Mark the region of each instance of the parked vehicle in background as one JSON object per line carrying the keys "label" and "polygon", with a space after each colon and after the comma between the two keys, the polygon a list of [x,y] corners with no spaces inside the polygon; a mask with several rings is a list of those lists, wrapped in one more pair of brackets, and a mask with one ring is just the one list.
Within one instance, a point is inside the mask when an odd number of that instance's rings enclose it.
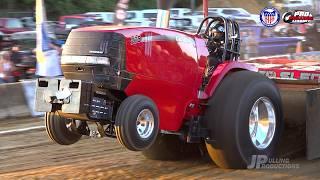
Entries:
{"label": "parked vehicle in background", "polygon": [[203,15],[187,15],[189,16],[185,16],[185,18],[189,18],[191,21],[192,26],[195,28],[199,26],[203,18]]}
{"label": "parked vehicle in background", "polygon": [[125,20],[124,23],[125,25],[130,26],[137,26],[150,27],[155,26],[155,22],[151,20],[147,19],[142,21],[140,20]]}
{"label": "parked vehicle in background", "polygon": [[133,10],[131,11],[127,11],[127,15],[126,20],[131,20],[129,21],[137,19],[142,19],[142,12],[139,10]]}
{"label": "parked vehicle in background", "polygon": [[90,15],[94,15],[101,18],[102,21],[108,23],[114,23],[114,19],[115,13],[113,12],[88,12],[84,14]]}
{"label": "parked vehicle in background", "polygon": [[127,11],[127,16],[124,22],[125,25],[134,26],[146,26],[147,23],[146,22],[144,18],[143,19],[142,11],[138,10],[133,10],[131,11]]}
{"label": "parked vehicle in background", "polygon": [[265,56],[272,55],[285,54],[295,52],[296,47],[298,42],[301,41],[301,37],[282,37],[275,35],[272,29],[267,29],[262,26],[241,26],[240,29],[241,31],[242,45],[246,45],[246,39],[248,36],[250,31],[254,33],[252,33],[256,38],[258,42],[258,56]]}
{"label": "parked vehicle in background", "polygon": [[[188,15],[195,16],[199,15],[203,16],[203,14],[204,16],[203,11],[195,11],[192,13],[185,14]],[[208,16],[218,16],[218,13],[216,12],[210,11],[209,13],[208,11]]]}
{"label": "parked vehicle in background", "polygon": [[191,13],[191,9],[187,8],[173,8],[171,9],[170,10],[170,16],[174,18],[177,17],[183,18],[185,15],[189,15]]}
{"label": "parked vehicle in background", "polygon": [[238,23],[240,25],[258,25],[262,22],[259,21],[258,23],[256,20],[238,17],[236,16],[234,17],[230,17],[230,19],[232,19]]}
{"label": "parked vehicle in background", "polygon": [[282,6],[282,10],[284,11],[297,10],[302,10],[311,11],[313,6],[312,3],[312,1],[304,0],[285,0]]}
{"label": "parked vehicle in background", "polygon": [[314,18],[314,22],[318,32],[320,32],[320,14],[316,15]]}
{"label": "parked vehicle in background", "polygon": [[[140,25],[144,20],[149,19],[153,19],[157,18],[158,9],[146,9],[144,10],[135,10],[127,11],[127,16],[126,21],[129,22],[140,22]],[[191,9],[187,8],[174,8],[170,9],[170,16],[173,18],[182,18],[186,16],[187,15],[191,15]]]}
{"label": "parked vehicle in background", "polygon": [[[36,57],[33,50],[36,46],[36,31],[25,31],[23,32],[14,33],[11,35],[11,39],[14,43],[13,42],[13,47],[11,47],[11,59],[14,64],[15,68],[15,69],[12,73],[13,76],[16,82],[22,79],[27,79],[34,78],[35,74],[36,66]],[[49,34],[49,38],[54,38],[54,34]]]}
{"label": "parked vehicle in background", "polygon": [[[26,31],[22,32],[19,32],[11,34],[11,40],[14,41],[26,40],[30,40],[34,41],[36,38],[36,31]],[[35,44],[31,47],[29,48],[35,48]],[[52,36],[54,35],[49,35],[50,38],[54,37]]]}
{"label": "parked vehicle in background", "polygon": [[35,30],[36,26],[35,19],[34,17],[23,17],[19,19],[22,21],[24,27],[29,29],[31,30]]}
{"label": "parked vehicle in background", "polygon": [[221,16],[229,18],[236,20],[242,20],[253,21],[257,24],[260,24],[260,19],[259,15],[249,13],[249,12],[242,8],[209,8],[209,12],[214,12]]}
{"label": "parked vehicle in background", "polygon": [[195,32],[196,30],[192,25],[192,20],[189,18],[170,18],[169,24],[169,28],[172,29],[174,29],[178,30],[191,32],[191,31]]}
{"label": "parked vehicle in background", "polygon": [[[196,30],[194,26],[192,24],[192,19],[188,18],[170,18],[169,24],[169,28],[183,31],[195,32]],[[132,26],[152,27],[154,27],[156,26],[156,18],[151,18],[141,22],[135,21],[125,21],[125,25]]]}
{"label": "parked vehicle in background", "polygon": [[251,16],[251,14],[249,12],[242,8],[209,8],[208,11],[214,12],[230,16],[230,15],[233,16]]}
{"label": "parked vehicle in background", "polygon": [[157,17],[157,15],[158,9],[147,9],[145,10],[139,10],[127,11],[127,17],[125,21],[126,26],[127,25],[136,26],[144,26],[146,27],[153,26],[153,23],[151,19],[156,19]]}
{"label": "parked vehicle in background", "polygon": [[127,11],[127,18],[125,19],[130,20],[140,20],[152,18],[156,18],[157,16],[158,9],[146,9],[144,10],[137,10]]}
{"label": "parked vehicle in background", "polygon": [[23,25],[23,24],[20,19],[14,18],[0,18],[0,32],[2,32],[4,34],[10,34],[18,32],[26,31],[27,30]]}
{"label": "parked vehicle in background", "polygon": [[12,45],[13,43],[11,39],[11,34],[5,34],[1,32],[0,33],[0,41],[1,39],[0,44],[0,51],[9,49]]}
{"label": "parked vehicle in background", "polygon": [[68,15],[64,16],[60,16],[59,21],[61,27],[64,27],[64,29],[70,30],[70,29],[79,25],[85,21],[93,21],[95,20],[93,16],[79,15]]}
{"label": "parked vehicle in background", "polygon": [[[202,23],[203,18],[204,14],[203,16],[203,11],[194,11],[192,14],[191,12],[186,14],[184,17],[184,18],[188,18],[191,19],[192,25],[194,28],[195,26],[195,29],[200,26],[201,21]],[[208,16],[219,16],[219,14],[211,11],[209,13],[208,11]]]}
{"label": "parked vehicle in background", "polygon": [[157,18],[158,9],[148,9],[144,10],[141,10],[142,16],[142,18],[147,19],[153,18]]}
{"label": "parked vehicle in background", "polygon": [[111,24],[113,23],[108,23],[100,21],[85,21],[83,22],[77,26],[76,26],[71,29],[75,29],[83,27],[96,26],[113,25]]}
{"label": "parked vehicle in background", "polygon": [[58,21],[47,21],[48,32],[51,34],[51,33],[55,35],[55,38],[58,40],[62,40],[60,41],[65,42],[69,33],[70,33],[71,29],[70,30],[66,30],[65,27],[65,25],[60,25],[62,24]]}

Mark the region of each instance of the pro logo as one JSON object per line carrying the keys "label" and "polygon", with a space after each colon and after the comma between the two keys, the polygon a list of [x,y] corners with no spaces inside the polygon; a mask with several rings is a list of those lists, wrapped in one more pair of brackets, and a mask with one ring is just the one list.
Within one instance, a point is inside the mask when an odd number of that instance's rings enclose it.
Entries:
{"label": "pro logo", "polygon": [[293,12],[288,12],[284,13],[282,18],[284,22],[292,24],[302,24],[307,23],[313,20],[313,17],[311,13],[307,11],[301,10],[296,10]]}

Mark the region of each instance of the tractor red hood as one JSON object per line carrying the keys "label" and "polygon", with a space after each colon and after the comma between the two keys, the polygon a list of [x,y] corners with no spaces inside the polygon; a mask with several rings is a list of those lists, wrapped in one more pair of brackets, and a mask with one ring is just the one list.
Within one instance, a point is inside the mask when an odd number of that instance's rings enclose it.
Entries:
{"label": "tractor red hood", "polygon": [[72,31],[92,32],[113,32],[121,34],[125,36],[126,37],[130,37],[135,34],[139,31],[140,33],[143,32],[152,32],[161,34],[165,34],[167,33],[171,34],[171,33],[175,34],[177,33],[189,36],[189,37],[193,37],[194,35],[192,34],[176,30],[163,28],[149,27],[144,27],[126,26],[93,26],[89,27],[79,28]]}

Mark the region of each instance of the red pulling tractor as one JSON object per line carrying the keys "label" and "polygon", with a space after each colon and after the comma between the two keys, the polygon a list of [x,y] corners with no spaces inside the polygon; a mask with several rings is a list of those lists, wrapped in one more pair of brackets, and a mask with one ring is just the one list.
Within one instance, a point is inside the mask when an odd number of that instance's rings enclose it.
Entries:
{"label": "red pulling tractor", "polygon": [[[283,123],[280,94],[274,82],[257,72],[255,67],[237,61],[239,56],[240,36],[238,24],[232,20],[219,17],[206,17],[195,35],[169,29],[146,27],[90,27],[77,29],[71,32],[64,47],[62,58],[62,67],[65,79],[39,79],[37,83],[36,104],[36,110],[46,112],[45,121],[46,129],[51,139],[61,145],[68,145],[77,142],[83,135],[116,137],[123,146],[130,150],[141,151],[147,158],[165,160],[176,159],[184,155],[195,146],[205,145],[212,160],[222,168],[246,168],[251,161],[251,156],[263,154],[270,157],[274,154],[276,145],[279,139]],[[96,131],[87,125],[89,121],[94,122],[97,126]]]}

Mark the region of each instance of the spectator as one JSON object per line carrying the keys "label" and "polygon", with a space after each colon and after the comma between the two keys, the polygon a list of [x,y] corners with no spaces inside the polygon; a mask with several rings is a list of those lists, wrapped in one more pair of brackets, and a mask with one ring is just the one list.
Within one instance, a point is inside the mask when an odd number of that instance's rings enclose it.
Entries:
{"label": "spectator", "polygon": [[272,33],[271,33],[270,29],[263,28],[261,34],[261,38],[268,38],[272,37]]}
{"label": "spectator", "polygon": [[10,55],[11,53],[10,59],[12,63],[15,68],[14,69],[11,73],[11,74],[14,78],[14,81],[18,81],[22,78],[23,80],[25,77],[23,75],[22,69],[17,66],[17,65],[21,64],[22,60],[23,60],[23,56],[21,52],[20,51],[20,45],[17,44],[17,42],[14,42],[12,48],[11,46]]}
{"label": "spectator", "polygon": [[3,44],[2,46],[3,42],[3,37],[0,33],[0,51],[2,51],[2,49],[3,47],[2,48]]}
{"label": "spectator", "polygon": [[301,35],[296,29],[295,30],[291,24],[288,24],[287,31],[287,35],[288,37],[301,36]]}
{"label": "spectator", "polygon": [[312,24],[307,30],[305,34],[305,41],[303,43],[303,50],[306,51],[320,51],[320,44],[318,43],[320,40],[320,34],[317,30],[316,24]]}
{"label": "spectator", "polygon": [[20,52],[20,46],[16,43],[15,42],[11,48],[11,60],[15,66],[16,65],[20,63],[21,63],[22,59],[22,56]]}
{"label": "spectator", "polygon": [[11,74],[14,69],[14,67],[10,59],[10,53],[8,51],[4,51],[0,53],[0,83],[7,83],[14,82],[14,79]]}

